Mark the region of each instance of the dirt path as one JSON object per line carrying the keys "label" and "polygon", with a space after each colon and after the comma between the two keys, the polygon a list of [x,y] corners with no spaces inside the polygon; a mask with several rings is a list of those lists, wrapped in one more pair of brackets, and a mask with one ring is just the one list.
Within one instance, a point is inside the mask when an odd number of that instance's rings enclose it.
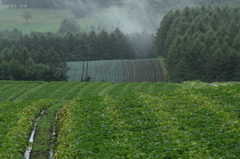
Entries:
{"label": "dirt path", "polygon": [[55,133],[56,112],[58,112],[61,108],[64,103],[60,103],[50,107],[46,110],[44,112],[42,116],[39,120],[36,127],[36,132],[34,136],[33,144],[31,152],[29,156],[30,159],[44,159],[48,158],[53,159],[53,155],[54,141],[55,136],[56,132]]}

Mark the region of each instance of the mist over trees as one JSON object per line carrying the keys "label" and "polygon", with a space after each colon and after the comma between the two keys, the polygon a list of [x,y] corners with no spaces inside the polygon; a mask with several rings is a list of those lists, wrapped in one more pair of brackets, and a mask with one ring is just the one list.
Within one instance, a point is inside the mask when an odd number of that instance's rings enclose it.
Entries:
{"label": "mist over trees", "polygon": [[[138,33],[124,34],[117,28],[112,32],[108,32],[103,30],[98,32],[92,31],[88,33],[84,32],[79,32],[75,33],[65,30],[63,31],[67,33],[55,33],[45,32],[47,33],[32,32],[29,34],[22,34],[19,30],[15,29],[11,31],[7,30],[0,32],[0,52],[7,48],[14,46],[18,49],[22,47],[26,47],[30,51],[37,51],[41,46],[45,50],[49,50],[52,46],[58,54],[63,54],[67,61],[80,61],[103,60],[125,59],[144,58],[152,58],[156,57],[155,52],[155,47],[154,43],[155,39],[153,34],[149,34],[148,32],[144,31],[142,33]],[[34,62],[36,60],[33,58]]]}
{"label": "mist over trees", "polygon": [[66,17],[66,19],[65,17],[61,23],[60,27],[58,31],[60,33],[65,33],[69,31],[73,32],[74,33],[79,32],[81,28],[80,29],[80,25],[78,25],[75,19]]}
{"label": "mist over trees", "polygon": [[[180,82],[186,80],[200,80],[208,82],[219,81],[240,80],[240,65],[239,45],[240,37],[238,29],[240,25],[238,23],[240,15],[238,7],[232,7],[235,5],[240,5],[240,0],[234,0],[223,1],[215,0],[140,0],[131,0],[127,1],[117,0],[14,0],[6,0],[2,3],[8,4],[10,8],[69,8],[75,19],[82,18],[99,8],[107,8],[112,5],[119,6],[127,6],[126,13],[127,16],[123,18],[124,25],[133,25],[131,32],[123,32],[118,28],[114,30],[115,26],[110,22],[106,26],[99,24],[95,24],[87,25],[87,32],[78,32],[82,30],[74,18],[64,18],[57,33],[52,33],[48,32],[44,33],[32,32],[29,34],[23,34],[16,29],[9,31],[7,30],[0,32],[0,62],[3,79],[18,79],[13,75],[3,75],[10,71],[6,70],[12,68],[24,72],[34,72],[33,70],[43,70],[41,72],[49,74],[48,78],[42,80],[57,79],[67,79],[64,75],[65,70],[64,61],[80,61],[103,60],[144,58],[154,58],[159,55],[166,59],[169,80],[173,82]],[[46,57],[51,56],[56,58],[58,65],[48,61]],[[118,11],[115,10],[114,18],[122,18]],[[17,78],[25,81],[27,75]],[[37,77],[31,77],[31,79],[41,79],[42,75]],[[111,28],[107,32],[105,28]],[[30,78],[31,73],[28,73]]]}
{"label": "mist over trees", "polygon": [[32,8],[65,8],[72,4],[75,4],[75,6],[79,4],[85,4],[85,7],[87,6],[86,4],[89,4],[89,6],[93,4],[95,4],[99,6],[107,6],[113,4],[118,4],[122,2],[122,0],[3,0],[3,4],[5,4],[9,5],[9,8],[25,8],[23,7]]}
{"label": "mist over trees", "polygon": [[239,50],[240,44],[240,34],[239,30],[240,22],[239,20],[240,16],[240,7],[218,7],[220,6],[213,7],[209,6],[209,7],[202,6],[201,8],[197,7],[193,8],[186,7],[183,11],[177,10],[168,12],[162,21],[156,37],[157,53],[160,56],[166,58],[167,67],[169,80],[173,82],[179,82],[189,80],[199,80],[208,82],[219,81],[240,81],[240,54]]}
{"label": "mist over trees", "polygon": [[223,6],[227,5],[231,6],[240,5],[240,1],[238,0],[133,0],[126,4],[130,6],[130,7],[128,15],[129,15],[129,19],[133,19],[139,23],[142,27],[147,29],[149,31],[153,31],[151,32],[156,33],[156,31],[159,27],[160,22],[166,14],[168,12],[172,10],[173,11],[178,10],[182,10],[186,7],[200,7],[203,5],[207,6],[210,5],[214,5]]}
{"label": "mist over trees", "polygon": [[[147,58],[154,58],[155,47],[153,44],[154,36],[144,31],[142,33],[124,34],[118,29],[110,33],[105,31],[104,30],[98,33],[91,31],[90,33],[80,32],[74,33],[69,31],[66,33],[55,33],[45,32],[47,33],[32,32],[29,34],[22,34],[20,30],[15,29],[11,31],[6,30],[0,32],[0,80],[39,80],[48,81],[67,80],[66,71],[67,73],[66,61],[82,61],[103,60],[124,59]],[[149,45],[150,42],[153,45]]]}
{"label": "mist over trees", "polygon": [[11,31],[6,30],[0,32],[0,80],[41,80],[46,81],[67,80],[66,71],[67,73],[66,61],[81,61],[104,60],[123,59],[146,58],[155,57],[154,53],[155,45],[149,45],[152,47],[145,47],[149,42],[153,44],[154,36],[145,32],[124,35],[118,28],[114,31],[109,33],[103,30],[98,33],[91,31],[90,33],[80,32],[74,33],[69,31],[66,33],[55,33],[45,32],[47,33],[32,32],[29,34],[22,34],[20,30],[15,29]]}

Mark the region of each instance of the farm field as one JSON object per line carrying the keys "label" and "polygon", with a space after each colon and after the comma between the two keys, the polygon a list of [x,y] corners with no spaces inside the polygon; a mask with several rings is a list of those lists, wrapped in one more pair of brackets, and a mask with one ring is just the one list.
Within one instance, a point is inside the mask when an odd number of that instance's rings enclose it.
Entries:
{"label": "farm field", "polygon": [[[1,21],[0,31],[7,29],[12,30],[16,28],[24,33],[30,33],[31,31],[40,32],[57,32],[63,19],[66,17],[74,18],[74,15],[72,14],[70,9],[53,9],[19,8],[9,8],[5,5],[0,5],[0,23]],[[96,29],[99,24],[101,28],[107,30],[111,30],[111,26],[113,31],[117,27],[126,27],[122,21],[125,19],[116,20],[116,18],[112,18],[117,14],[126,14],[127,12],[127,8],[117,8],[117,13],[116,12],[116,8],[109,8],[97,9],[93,12],[89,14],[85,17],[81,19],[76,19],[77,23],[81,26],[81,31],[91,32],[90,26],[93,25]],[[22,14],[24,10],[28,10],[32,12],[33,18],[29,20],[29,24],[26,24],[26,20],[22,18]]]}
{"label": "farm field", "polygon": [[[33,82],[21,81],[17,82],[11,81],[0,81],[0,153],[0,158],[23,158],[24,151],[29,144],[28,138],[34,123],[35,119],[43,110],[57,106],[62,105],[57,114],[58,118],[57,123],[57,135],[54,157],[59,159],[64,158],[221,158],[235,158],[240,155],[238,150],[240,145],[239,141],[240,127],[239,119],[240,109],[240,89],[239,82],[216,83],[210,84],[198,81],[184,82],[180,84],[172,83],[150,83],[146,82],[140,83],[133,83],[89,82],[43,82],[39,81]],[[219,86],[209,86],[214,84]]]}

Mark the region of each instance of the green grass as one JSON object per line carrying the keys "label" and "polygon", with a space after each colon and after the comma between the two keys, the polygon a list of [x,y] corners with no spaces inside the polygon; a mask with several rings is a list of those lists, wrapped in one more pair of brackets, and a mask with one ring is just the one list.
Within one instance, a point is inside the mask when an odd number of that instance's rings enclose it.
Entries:
{"label": "green grass", "polygon": [[[20,30],[24,33],[30,33],[31,31],[42,32],[57,32],[64,17],[74,17],[71,13],[71,11],[67,9],[46,9],[24,8],[8,8],[8,6],[3,5],[1,6],[0,7],[0,24],[1,22],[0,31],[7,29],[10,30],[16,28]],[[91,31],[90,28],[91,25],[95,25],[96,31],[99,23],[103,28],[105,26],[106,29],[110,29],[110,26],[113,25],[115,29],[120,22],[117,19],[113,17],[109,17],[109,16],[111,12],[111,8],[103,8],[101,9],[97,9],[93,12],[88,15],[84,18],[80,19],[76,19],[78,23],[81,27],[81,31],[85,31],[87,32]],[[24,10],[30,10],[33,16],[33,18],[29,20],[29,24],[26,23],[25,19],[23,19],[22,14]],[[127,8],[119,8],[119,12],[125,13],[127,12]],[[109,19],[111,19],[111,23],[109,23]]]}
{"label": "green grass", "polygon": [[18,97],[19,97],[29,90],[35,87],[36,87],[42,83],[43,82],[1,82],[0,85],[0,94],[1,92],[0,100],[0,104],[1,102],[10,101],[16,101]]}
{"label": "green grass", "polygon": [[[45,32],[49,31],[50,32],[57,32],[64,17],[69,16],[70,16],[70,14],[68,10],[58,9],[30,9],[22,8],[18,9],[14,8],[3,8],[5,9],[0,9],[0,24],[1,22],[0,30],[4,30],[7,29],[11,30],[15,28],[19,29],[20,30],[24,33],[29,33],[32,31]],[[33,16],[33,18],[29,20],[29,24],[26,24],[26,22],[24,18],[23,20],[22,14],[24,10],[30,10]]]}

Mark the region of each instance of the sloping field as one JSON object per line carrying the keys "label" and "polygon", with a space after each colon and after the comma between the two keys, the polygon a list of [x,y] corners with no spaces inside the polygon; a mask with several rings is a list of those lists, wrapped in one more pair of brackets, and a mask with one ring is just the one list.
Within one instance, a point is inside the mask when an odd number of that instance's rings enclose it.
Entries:
{"label": "sloping field", "polygon": [[240,155],[239,146],[240,122],[239,118],[240,106],[240,86],[234,87],[185,90],[178,89],[158,94],[132,94],[116,96],[109,96],[93,98],[77,98],[65,105],[59,115],[61,116],[58,140],[55,156],[57,158],[104,158],[108,159],[117,158],[129,158],[133,159],[147,158],[158,159],[165,158],[174,159],[178,158],[185,159],[196,158],[200,159],[205,158],[238,158]]}
{"label": "sloping field", "polygon": [[240,110],[240,82],[218,83],[210,84],[197,81],[179,84],[159,82],[155,83],[145,82],[141,83],[123,82],[119,83],[105,82],[26,82],[0,81],[0,158],[23,158],[24,152],[29,144],[28,139],[34,124],[35,118],[44,110],[62,104],[62,109],[58,111],[56,148],[54,152],[54,158],[60,159],[67,158],[179,158],[236,158],[240,156],[239,147],[240,122],[239,118]]}
{"label": "sloping field", "polygon": [[141,59],[137,60],[111,60],[97,61],[75,62],[68,62],[67,64],[70,69],[67,74],[69,77],[68,81],[79,81],[84,80],[88,75],[91,79],[90,82],[99,82],[104,81],[117,83],[122,82],[162,82],[164,81],[163,74],[159,61],[154,59]]}

